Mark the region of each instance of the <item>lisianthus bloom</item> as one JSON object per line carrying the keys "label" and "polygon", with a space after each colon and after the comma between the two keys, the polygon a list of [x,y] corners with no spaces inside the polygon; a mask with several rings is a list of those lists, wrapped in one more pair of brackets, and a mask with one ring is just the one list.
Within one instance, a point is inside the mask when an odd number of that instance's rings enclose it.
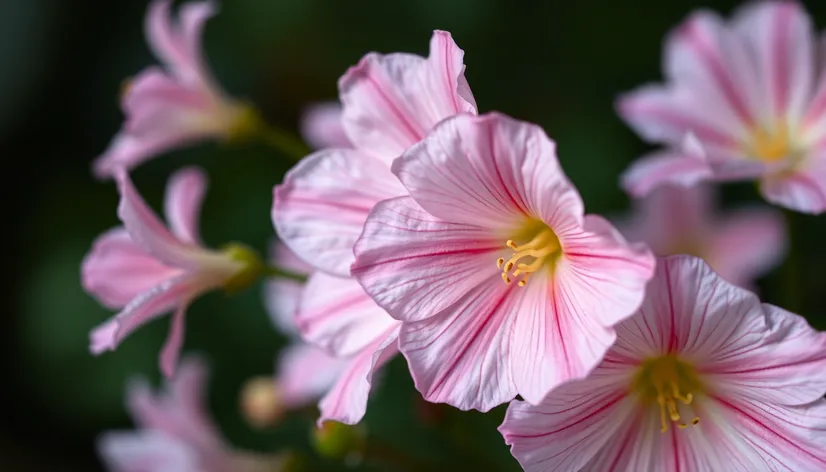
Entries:
{"label": "lisianthus bloom", "polygon": [[518,395],[535,404],[558,384],[587,375],[614,341],[613,325],[633,313],[641,301],[646,283],[654,271],[654,258],[644,246],[628,244],[608,222],[595,215],[584,216],[583,201],[558,164],[554,144],[539,127],[495,113],[480,116],[462,115],[443,121],[420,143],[412,146],[392,167],[410,195],[379,203],[369,217],[355,249],[354,274],[377,303],[402,323],[399,346],[409,363],[417,388],[432,402],[446,402],[459,408],[485,411]]}
{"label": "lisianthus bloom", "polygon": [[205,174],[198,168],[188,168],[173,174],[168,185],[164,211],[172,231],[167,229],[139,195],[126,172],[117,172],[116,178],[121,198],[117,213],[124,226],[108,231],[98,238],[82,264],[82,282],[85,289],[107,307],[121,310],[118,314],[91,332],[91,351],[96,354],[115,349],[123,339],[144,324],[170,311],[174,311],[169,336],[160,356],[160,367],[167,376],[172,376],[183,342],[185,311],[192,301],[205,292],[218,288],[234,291],[244,288],[256,280],[263,271],[262,264],[254,252],[240,245],[229,245],[223,252],[204,248],[198,235],[198,218],[207,183]]}
{"label": "lisianthus bloom", "polygon": [[166,151],[209,139],[233,139],[251,131],[257,122],[255,113],[247,106],[226,96],[212,76],[202,55],[202,33],[205,22],[216,12],[212,1],[191,2],[181,6],[178,21],[171,19],[171,0],[153,0],[146,15],[145,30],[150,47],[163,64],[165,68],[153,67],[147,68],[127,83],[120,103],[127,120],[106,151],[94,162],[94,173],[101,178],[112,177],[117,167],[132,168]]}
{"label": "lisianthus bloom", "polygon": [[[800,212],[819,213],[826,210],[826,75],[819,59],[823,51],[807,14],[797,2],[756,2],[739,10],[728,23],[710,11],[695,12],[670,35],[665,45],[665,85],[648,85],[621,98],[617,108],[624,119],[647,140],[668,145],[674,150],[641,159],[630,170],[637,177],[625,183],[631,194],[639,195],[659,183],[683,179],[683,173],[702,174],[713,180],[758,179],[762,193],[768,201]],[[693,132],[707,152],[705,160],[687,156],[679,158],[679,146],[687,132]]]}
{"label": "lisianthus bloom", "polygon": [[304,112],[301,121],[301,133],[306,142],[315,149],[334,148],[348,148],[352,147],[343,126],[342,115],[342,106],[336,102],[329,102],[327,103],[320,103],[309,106]]}
{"label": "lisianthus bloom", "polygon": [[207,369],[203,363],[196,359],[185,359],[174,379],[170,381],[166,391],[157,395],[142,381],[129,385],[127,406],[139,429],[135,431],[108,432],[101,437],[98,445],[99,452],[107,468],[113,472],[274,472],[282,469],[287,459],[280,457],[265,457],[234,450],[222,439],[217,428],[204,407]]}
{"label": "lisianthus bloom", "polygon": [[618,222],[618,227],[629,240],[646,242],[656,255],[690,254],[704,259],[717,273],[736,285],[748,288],[755,279],[778,265],[786,252],[787,242],[785,226],[782,214],[777,210],[757,208],[744,208],[724,214],[717,214],[715,207],[717,194],[712,186],[703,185],[687,188],[668,185],[657,189],[643,199],[635,202],[635,212],[630,217]]}
{"label": "lisianthus bloom", "polygon": [[307,157],[292,170],[274,193],[273,219],[277,232],[286,245],[316,270],[307,282],[297,315],[298,325],[304,339],[339,357],[348,358],[348,368],[320,403],[322,421],[329,419],[352,424],[363,417],[374,371],[397,353],[398,323],[378,307],[350,275],[354,244],[372,207],[379,201],[404,194],[405,190],[390,170],[390,163],[411,145],[422,139],[433,126],[444,118],[461,113],[475,113],[475,104],[463,74],[463,54],[446,31],[435,31],[431,40],[429,58],[400,53],[383,55],[369,53],[340,79],[339,88],[343,112],[342,121],[351,149],[326,149]]}
{"label": "lisianthus bloom", "polygon": [[[288,278],[274,278],[265,286],[265,301],[270,315],[276,327],[291,339],[291,343],[280,353],[276,370],[275,387],[277,399],[287,409],[298,408],[317,400],[329,391],[348,364],[348,359],[336,357],[324,350],[302,340],[296,324],[296,316],[299,299],[305,284]],[[309,275],[311,267],[299,259],[281,243],[274,245],[273,258],[277,266],[296,274]]]}
{"label": "lisianthus bloom", "polygon": [[596,471],[779,471],[810,472],[826,470],[826,377],[826,334],[814,331],[803,318],[771,305],[761,303],[754,294],[726,282],[697,257],[675,256],[661,260],[654,278],[649,284],[646,298],[637,314],[616,326],[617,341],[591,376],[561,386],[535,407],[524,402],[512,402],[500,430],[526,472],[591,470]]}
{"label": "lisianthus bloom", "polygon": [[317,269],[344,277],[349,276],[353,259],[352,248],[361,231],[368,213],[377,202],[404,194],[404,189],[390,171],[390,164],[410,146],[422,139],[433,126],[443,119],[464,112],[475,113],[475,103],[463,75],[463,54],[447,32],[435,31],[430,43],[430,54],[428,58],[402,53],[382,55],[374,53],[367,54],[357,65],[349,69],[339,81],[340,100],[343,106],[342,124],[352,148],[325,149],[308,156],[286,175],[283,183],[275,188],[272,216],[277,232],[286,245],[300,257]]}

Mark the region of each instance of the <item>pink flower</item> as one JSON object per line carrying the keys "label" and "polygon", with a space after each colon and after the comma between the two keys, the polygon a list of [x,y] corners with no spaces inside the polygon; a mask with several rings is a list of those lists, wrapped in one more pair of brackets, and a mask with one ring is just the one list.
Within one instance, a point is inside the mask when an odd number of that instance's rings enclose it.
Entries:
{"label": "pink flower", "polygon": [[153,0],[146,17],[145,30],[150,47],[164,65],[164,69],[157,67],[147,68],[128,83],[121,104],[127,120],[108,148],[94,163],[94,172],[100,178],[112,177],[118,167],[129,169],[172,149],[211,139],[231,139],[244,133],[253,123],[253,114],[248,107],[227,97],[211,75],[202,56],[201,36],[204,24],[215,12],[215,5],[211,1],[193,2],[182,5],[177,23],[170,17],[171,0]]}
{"label": "pink flower", "polygon": [[402,322],[399,347],[407,359],[417,387],[431,402],[446,402],[459,408],[485,411],[518,395],[535,404],[559,384],[587,375],[614,341],[613,325],[632,314],[642,300],[645,284],[654,271],[654,259],[644,246],[629,245],[602,217],[584,214],[582,199],[559,167],[554,144],[540,128],[496,113],[477,117],[465,114],[441,122],[424,141],[410,148],[392,168],[411,195],[379,203],[368,219],[362,236],[355,248],[354,274],[377,303]]}
{"label": "pink flower", "polygon": [[206,175],[198,168],[188,168],[173,174],[168,186],[165,210],[172,232],[168,230],[141,198],[125,172],[116,173],[116,177],[121,197],[118,214],[125,227],[113,229],[99,237],[82,263],[82,282],[85,289],[107,307],[121,310],[117,315],[91,332],[91,351],[96,354],[115,349],[123,339],[144,324],[170,311],[174,311],[169,336],[160,356],[161,369],[168,376],[172,376],[183,342],[185,312],[190,303],[202,293],[218,288],[237,290],[255,281],[262,271],[261,265],[254,253],[242,246],[229,246],[223,253],[204,248],[198,240],[198,216],[206,187]]}
{"label": "pink flower", "polygon": [[661,471],[777,471],[812,472],[826,470],[826,377],[826,335],[813,330],[803,318],[759,301],[755,295],[727,283],[699,259],[685,255],[662,259],[639,313],[617,325],[617,341],[591,376],[561,386],[536,406],[517,401],[511,404],[500,430],[525,471],[536,472],[592,470]]}
{"label": "pink flower", "polygon": [[353,260],[352,249],[369,211],[379,201],[405,194],[404,189],[390,171],[390,163],[411,145],[422,139],[433,126],[444,118],[463,112],[475,113],[475,104],[463,75],[463,54],[447,32],[435,31],[431,40],[429,58],[400,53],[383,55],[369,53],[339,80],[344,129],[354,149],[326,149],[310,155],[289,172],[283,183],[275,188],[272,217],[277,231],[283,242],[302,259],[320,270],[343,277],[350,276],[350,266]]}
{"label": "pink flower", "polygon": [[636,203],[636,210],[633,216],[618,224],[621,231],[629,240],[645,242],[658,255],[689,254],[701,257],[720,275],[735,284],[748,288],[754,279],[766,273],[780,263],[786,251],[787,241],[783,218],[779,211],[766,209],[748,208],[722,215],[715,214],[716,192],[710,186],[698,186],[690,188],[663,186]]}
{"label": "pink flower", "polygon": [[139,429],[131,432],[107,432],[99,440],[99,451],[107,468],[114,472],[266,472],[279,470],[279,459],[260,457],[235,451],[224,442],[211,418],[207,414],[204,407],[205,396],[206,368],[198,359],[187,359],[182,363],[178,372],[164,393],[154,395],[146,383],[140,382],[129,386],[127,405]]}
{"label": "pink flower", "polygon": [[348,367],[321,402],[321,421],[334,420],[351,424],[358,422],[364,415],[374,372],[397,353],[398,323],[379,308],[350,275],[354,244],[371,209],[379,201],[405,194],[405,190],[390,170],[390,163],[411,145],[422,139],[433,126],[444,118],[461,113],[475,113],[475,104],[463,75],[463,54],[447,32],[435,31],[431,40],[429,58],[399,53],[386,55],[368,54],[338,81],[343,109],[343,126],[352,149],[329,149],[315,153],[297,165],[274,191],[273,221],[280,237],[299,257],[317,269],[308,282],[297,315],[298,325],[304,339],[339,357],[348,359]]}
{"label": "pink flower", "polygon": [[352,147],[344,129],[342,118],[342,108],[340,104],[336,102],[315,104],[307,108],[304,112],[301,123],[301,134],[310,146],[316,149],[333,148],[348,148]]}
{"label": "pink flower", "polygon": [[[268,310],[277,328],[292,339],[292,343],[280,353],[276,370],[275,386],[279,400],[287,408],[291,409],[304,406],[320,398],[329,391],[348,365],[348,359],[335,357],[321,348],[306,343],[301,339],[295,319],[299,301],[305,284],[286,278],[273,278],[266,286],[265,299]],[[273,252],[273,258],[277,266],[295,273],[305,275],[311,271],[311,267],[301,261],[282,244],[275,244]]]}
{"label": "pink flower", "polygon": [[[693,14],[669,36],[665,46],[665,85],[648,85],[622,98],[618,105],[620,114],[647,140],[666,144],[677,150],[641,159],[629,171],[635,178],[626,180],[626,189],[635,196],[640,196],[659,183],[684,180],[683,173],[702,174],[713,180],[759,179],[762,194],[770,202],[805,213],[820,213],[826,210],[826,75],[817,58],[822,56],[822,43],[817,39],[809,18],[799,3],[778,2],[755,2],[738,11],[728,24],[714,13],[704,10]],[[679,146],[687,132],[693,132],[707,152],[707,158],[699,160],[692,156],[680,156]]]}

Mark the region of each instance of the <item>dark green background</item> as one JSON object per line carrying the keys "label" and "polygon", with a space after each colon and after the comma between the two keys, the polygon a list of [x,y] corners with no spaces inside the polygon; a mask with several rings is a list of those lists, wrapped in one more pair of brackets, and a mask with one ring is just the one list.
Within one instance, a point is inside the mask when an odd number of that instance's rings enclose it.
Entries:
{"label": "dark green background", "polygon": [[[0,139],[4,170],[4,308],[0,317],[0,346],[3,350],[0,395],[0,471],[98,471],[92,441],[102,430],[132,427],[123,409],[123,381],[135,373],[157,380],[157,354],[167,330],[166,319],[153,323],[129,338],[117,351],[95,359],[87,351],[89,330],[110,315],[79,288],[79,262],[99,233],[117,224],[115,187],[92,179],[88,166],[102,152],[122,120],[116,100],[122,80],[154,62],[141,36],[145,1],[5,0],[0,5]],[[308,103],[336,98],[336,78],[368,51],[426,53],[432,29],[448,29],[466,53],[467,76],[481,111],[498,110],[519,118],[540,123],[557,142],[562,164],[581,192],[589,212],[615,214],[627,208],[627,199],[617,186],[618,173],[648,148],[615,116],[612,103],[618,93],[659,78],[662,36],[700,3],[686,0],[601,1],[425,0],[223,0],[220,14],[207,25],[205,44],[210,63],[228,92],[254,101],[272,123],[295,131],[300,110]],[[274,357],[285,338],[274,332],[262,307],[260,286],[232,299],[216,293],[197,301],[189,313],[186,350],[206,353],[214,369],[210,401],[228,439],[241,446],[266,450],[291,447],[307,450],[311,417],[295,415],[277,430],[263,434],[248,429],[237,412],[237,392],[246,378],[272,372]],[[140,167],[133,177],[148,202],[159,208],[166,177],[181,165],[197,163],[213,178],[203,215],[203,235],[212,246],[238,240],[264,251],[273,233],[270,221],[271,190],[291,164],[288,158],[256,145],[241,147],[206,146],[174,153]],[[420,403],[402,361],[393,362],[364,420],[372,436],[421,460],[461,470],[463,465],[488,470],[519,470],[496,431],[505,407],[488,414],[450,412],[437,424],[424,420]],[[765,300],[803,311],[815,325],[824,328],[823,238],[826,218],[799,216],[793,216],[795,263],[777,270],[759,284]],[[760,200],[752,185],[726,186],[726,203]],[[819,26],[826,26],[826,4],[810,5]],[[704,3],[727,14],[737,2],[721,1]]]}

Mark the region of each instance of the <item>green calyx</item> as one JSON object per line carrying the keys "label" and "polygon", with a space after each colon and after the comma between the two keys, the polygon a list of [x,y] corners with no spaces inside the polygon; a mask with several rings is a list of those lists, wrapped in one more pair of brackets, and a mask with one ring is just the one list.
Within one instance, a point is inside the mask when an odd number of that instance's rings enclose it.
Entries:
{"label": "green calyx", "polygon": [[224,254],[234,261],[241,263],[241,268],[226,281],[223,286],[224,290],[229,294],[235,294],[248,288],[259,280],[265,273],[266,267],[259,256],[255,251],[248,247],[239,243],[230,243],[224,249]]}

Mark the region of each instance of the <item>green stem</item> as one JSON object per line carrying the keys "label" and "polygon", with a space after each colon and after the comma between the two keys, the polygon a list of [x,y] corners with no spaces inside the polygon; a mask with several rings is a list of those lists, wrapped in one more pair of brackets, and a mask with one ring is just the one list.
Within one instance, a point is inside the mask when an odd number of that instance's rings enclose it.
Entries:
{"label": "green stem", "polygon": [[306,282],[307,278],[305,275],[300,274],[284,269],[280,268],[276,266],[267,266],[265,269],[265,275],[268,277],[284,278],[293,280],[299,282]]}
{"label": "green stem", "polygon": [[282,152],[297,161],[301,159],[310,153],[309,148],[297,137],[291,133],[278,127],[271,125],[266,126],[262,126],[259,136],[262,141],[268,145]]}

